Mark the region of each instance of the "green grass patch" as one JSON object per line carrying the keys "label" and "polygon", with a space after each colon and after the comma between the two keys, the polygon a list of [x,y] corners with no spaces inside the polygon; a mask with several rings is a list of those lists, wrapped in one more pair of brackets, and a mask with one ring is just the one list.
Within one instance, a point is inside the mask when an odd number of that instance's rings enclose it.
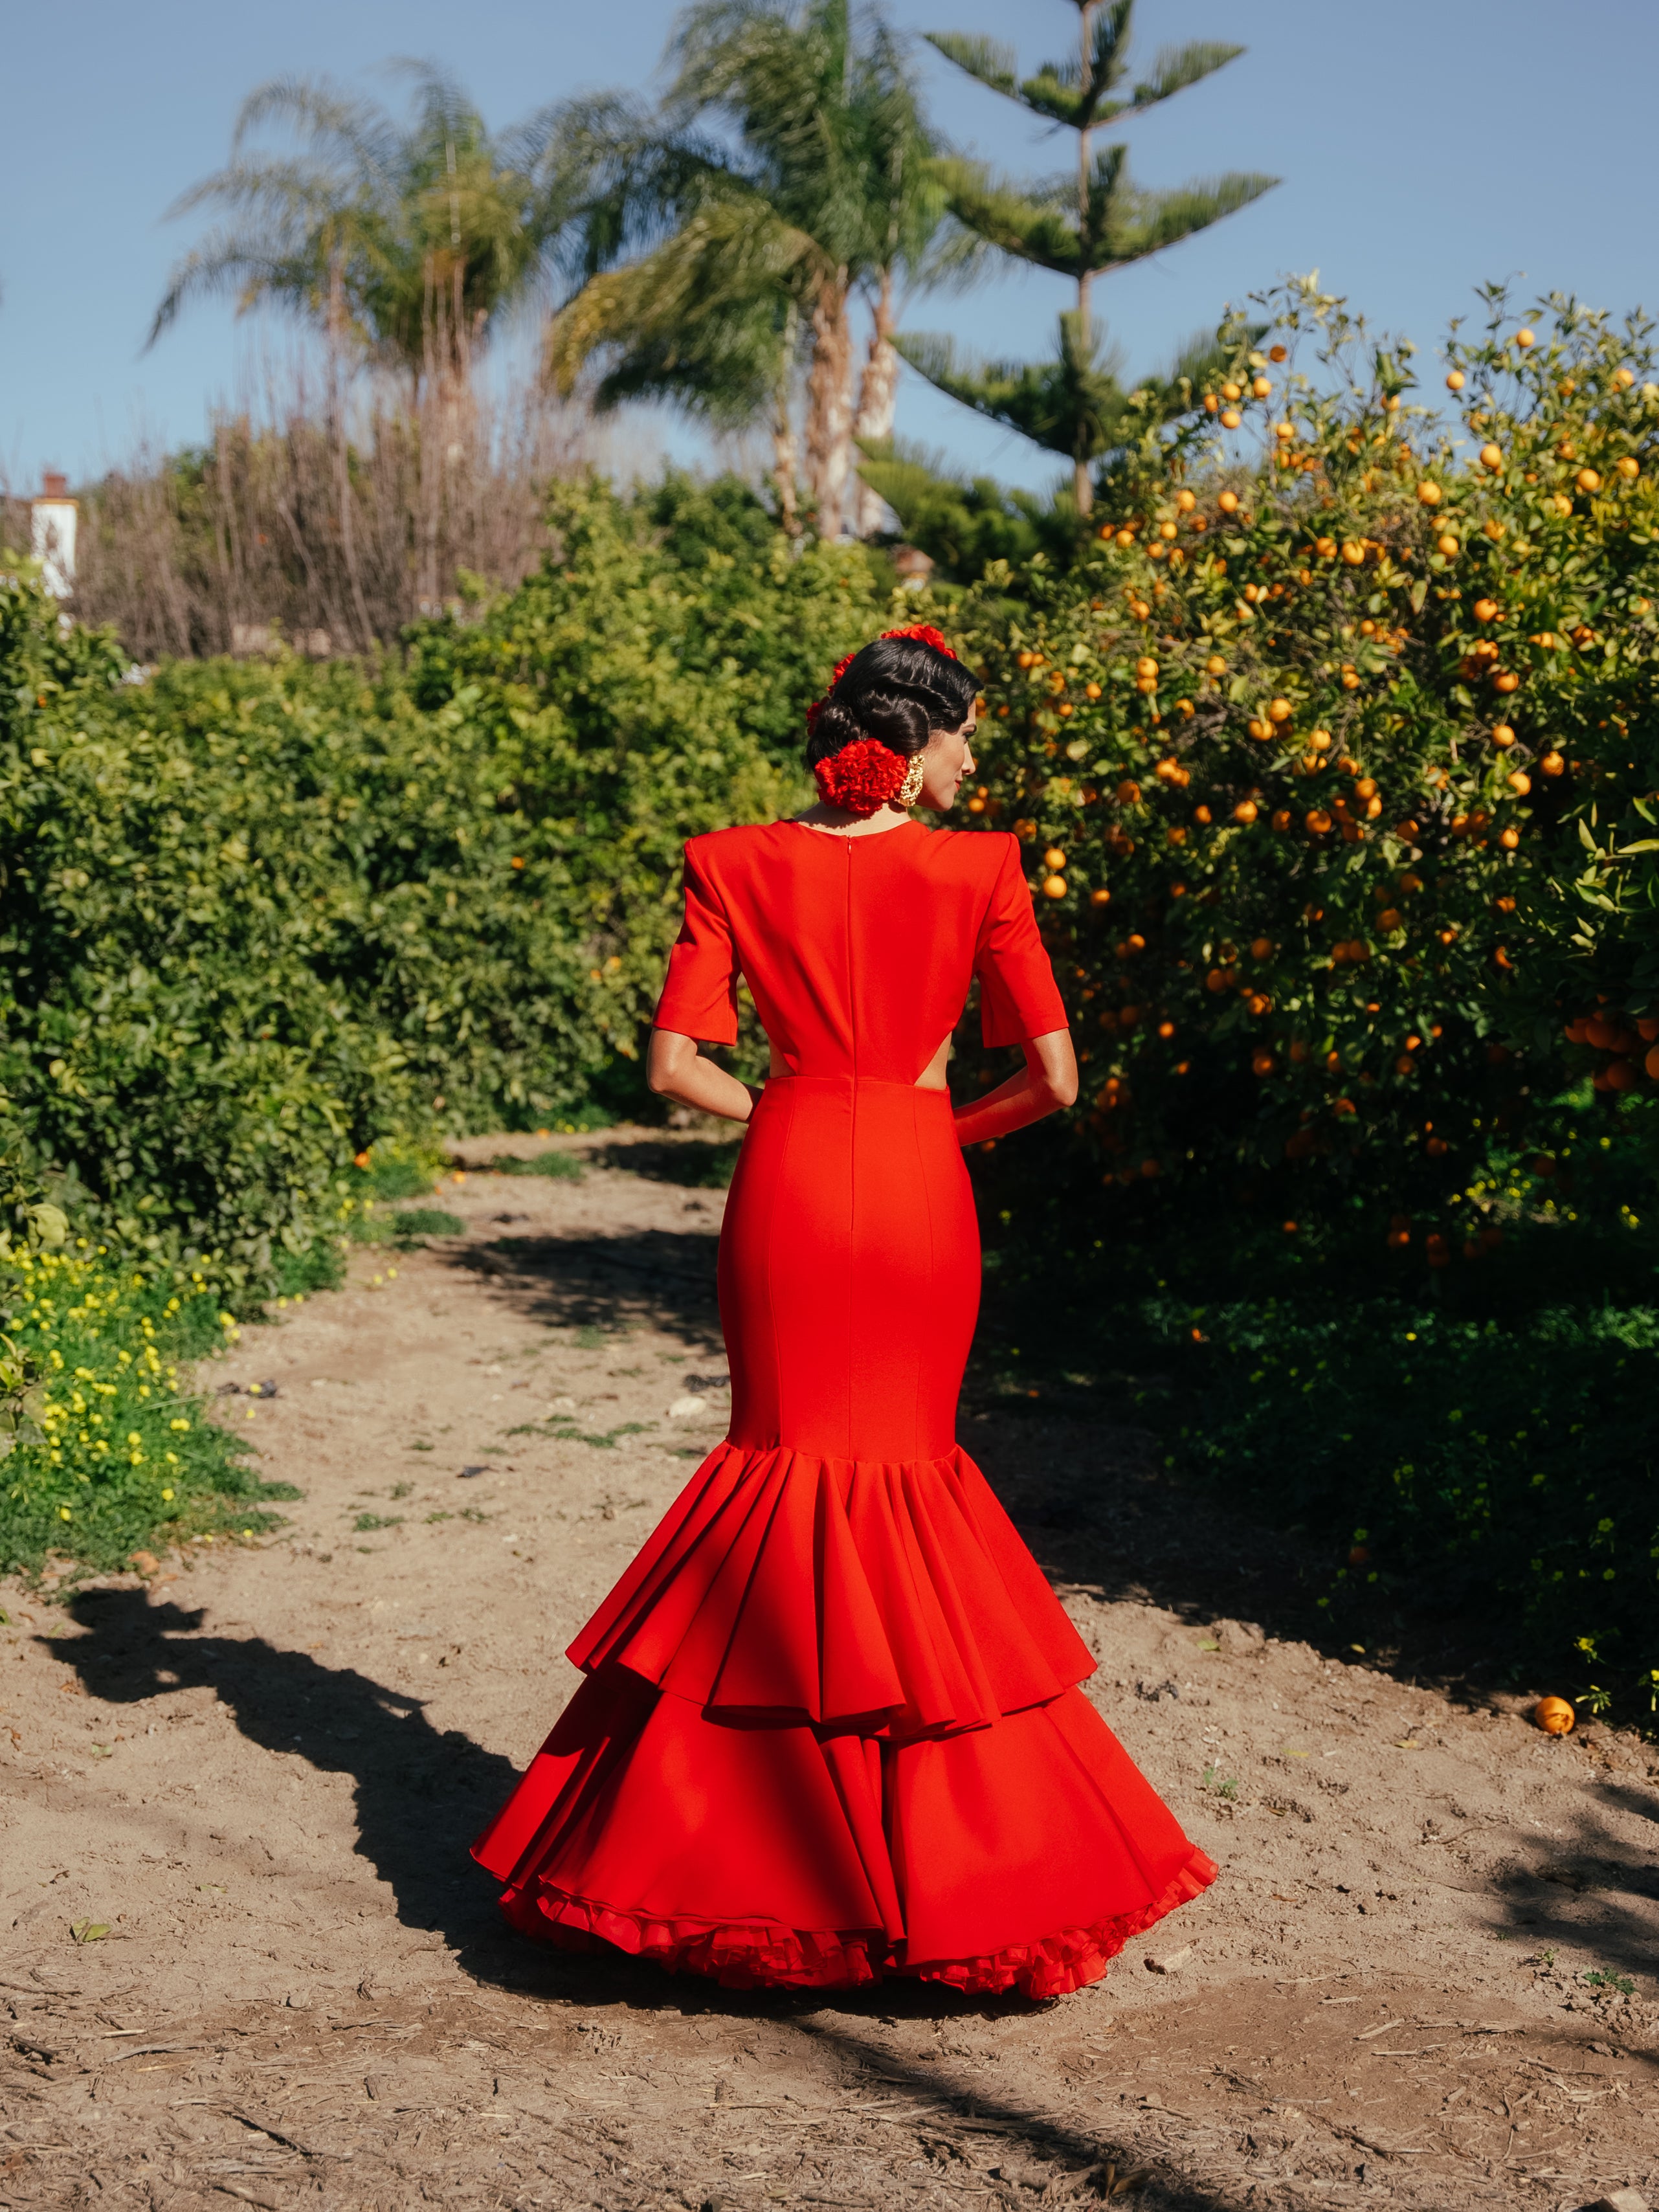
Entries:
{"label": "green grass patch", "polygon": [[280,1522],[269,1506],[298,1496],[290,1485],[264,1484],[244,1460],[252,1447],[206,1417],[202,1401],[179,1386],[181,1364],[237,1335],[236,1324],[201,1275],[158,1281],[100,1251],[0,1253],[0,1571],[35,1577],[51,1562],[85,1571],[119,1569],[133,1553],[205,1536],[240,1538],[263,1534]]}
{"label": "green grass patch", "polygon": [[428,1236],[452,1237],[464,1233],[466,1224],[461,1218],[444,1209],[430,1207],[403,1208],[391,1217],[392,1233],[398,1241],[407,1243]]}
{"label": "green grass patch", "polygon": [[526,1158],[513,1155],[501,1155],[484,1164],[482,1171],[514,1176],[533,1176],[556,1181],[579,1182],[584,1180],[585,1168],[581,1159],[574,1154],[561,1152],[549,1152]]}
{"label": "green grass patch", "polygon": [[588,1432],[580,1430],[572,1416],[555,1415],[540,1421],[517,1425],[506,1431],[507,1437],[532,1435],[558,1441],[575,1441],[598,1449],[613,1449],[620,1437],[648,1432],[655,1428],[656,1423],[623,1423],[605,1432]]}

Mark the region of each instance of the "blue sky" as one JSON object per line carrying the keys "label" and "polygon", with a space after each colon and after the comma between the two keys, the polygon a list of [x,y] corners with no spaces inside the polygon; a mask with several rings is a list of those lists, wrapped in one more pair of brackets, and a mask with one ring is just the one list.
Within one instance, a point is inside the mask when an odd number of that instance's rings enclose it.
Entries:
{"label": "blue sky", "polygon": [[[1285,179],[1266,200],[1177,249],[1108,281],[1098,302],[1135,371],[1157,365],[1181,338],[1283,273],[1318,268],[1324,285],[1430,351],[1482,278],[1515,278],[1525,296],[1556,287],[1618,312],[1658,301],[1648,111],[1659,71],[1659,11],[1651,0],[1461,1],[1279,0],[1250,9],[1212,0],[1140,0],[1139,52],[1195,35],[1244,41],[1247,56],[1128,132],[1139,179],[1158,186],[1231,168],[1267,170]],[[456,69],[495,125],[584,88],[649,83],[676,8],[671,0],[599,8],[570,0],[472,0],[465,10],[426,0],[293,0],[278,9],[238,0],[59,0],[50,8],[0,0],[0,49],[7,55],[7,190],[0,202],[0,482],[31,489],[43,465],[88,475],[130,452],[139,434],[175,444],[200,437],[213,404],[235,396],[265,335],[222,306],[198,307],[148,355],[141,351],[150,314],[191,228],[161,218],[181,190],[222,161],[240,96],[269,76],[321,73],[396,97],[375,69],[396,53],[432,57]],[[1036,273],[915,303],[905,319],[1004,354],[1046,353],[1068,287]],[[924,50],[933,112],[957,141],[1027,173],[1059,165],[1066,148]],[[1047,482],[1048,459],[933,394],[906,374],[899,430],[1012,482]],[[898,22],[1012,35],[1031,63],[1075,40],[1076,9],[1065,0],[894,0]],[[699,453],[694,434],[653,419],[621,428],[617,453]]]}

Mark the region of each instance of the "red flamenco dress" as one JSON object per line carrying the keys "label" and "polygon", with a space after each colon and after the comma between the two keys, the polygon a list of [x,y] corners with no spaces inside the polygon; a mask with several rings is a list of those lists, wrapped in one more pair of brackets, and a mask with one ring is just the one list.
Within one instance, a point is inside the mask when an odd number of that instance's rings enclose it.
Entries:
{"label": "red flamenco dress", "polygon": [[1203,1890],[1217,1869],[1188,1839],[1077,1686],[1095,1663],[982,1476],[954,1439],[956,1403],[978,1307],[980,1263],[975,1209],[946,1091],[917,1086],[978,976],[987,1042],[1007,1047],[1066,1025],[1012,837],[902,828],[852,839],[784,822],[701,836],[686,848],[685,918],[656,1019],[661,1029],[732,1043],[740,972],[786,1072],[769,1081],[749,1126],[721,1233],[718,1279],[734,1400],[729,1437],[710,1454],[568,1653],[586,1676],[474,1856],[505,1885],[504,1909],[524,1932],[576,1949],[607,1947],[738,1986],[848,1987],[901,1973],[976,1990],[1053,1997],[1097,1979],[1125,1942]]}

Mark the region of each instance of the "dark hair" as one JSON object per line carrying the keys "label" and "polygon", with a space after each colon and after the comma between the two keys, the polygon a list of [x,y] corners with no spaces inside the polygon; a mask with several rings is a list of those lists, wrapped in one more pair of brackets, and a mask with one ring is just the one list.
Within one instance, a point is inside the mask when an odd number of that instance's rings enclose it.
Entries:
{"label": "dark hair", "polygon": [[879,638],[859,651],[821,705],[808,738],[805,758],[809,768],[830,757],[855,739],[875,739],[904,758],[924,750],[932,730],[957,728],[967,718],[977,697],[978,684],[962,664],[923,641],[902,637]]}

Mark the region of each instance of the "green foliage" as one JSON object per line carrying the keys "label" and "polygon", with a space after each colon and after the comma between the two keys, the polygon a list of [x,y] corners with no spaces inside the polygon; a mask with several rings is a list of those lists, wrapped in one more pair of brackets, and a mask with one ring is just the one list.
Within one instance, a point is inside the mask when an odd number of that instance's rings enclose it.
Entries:
{"label": "green foliage", "polygon": [[1278,179],[1240,172],[1206,183],[1156,193],[1138,190],[1129,183],[1126,149],[1116,145],[1092,157],[1080,184],[1066,175],[1024,190],[997,178],[982,164],[958,159],[940,165],[951,209],[965,228],[1012,257],[1062,276],[1081,278],[1132,264],[1194,234],[1272,190]]}
{"label": "green foliage", "polygon": [[[1652,1474],[1642,1409],[1651,1393],[1659,1125],[1659,1015],[1646,969],[1655,758],[1650,673],[1659,653],[1659,507],[1648,471],[1659,414],[1647,333],[1547,301],[1520,333],[1499,298],[1482,344],[1449,351],[1463,393],[1468,459],[1412,398],[1408,355],[1377,343],[1333,301],[1293,288],[1266,351],[1241,329],[1235,365],[1212,396],[1225,443],[1172,453],[1162,485],[1069,573],[992,574],[957,611],[986,689],[975,819],[1018,832],[1078,1039],[1085,1089],[1072,1127],[1019,1165],[1000,1148],[979,1169],[1006,1221],[988,1255],[1002,1285],[1096,1315],[1103,1337],[1176,1365],[1186,1459],[1337,1540],[1364,1525],[1377,1555],[1330,1590],[1332,1611],[1353,1602],[1496,1606],[1510,1650],[1542,1654],[1589,1694],[1586,1638],[1626,1711],[1655,1664]],[[1169,1298],[1133,1297],[1134,1251],[1153,1251]]]}
{"label": "green foliage", "polygon": [[1635,1996],[1636,1985],[1632,1978],[1611,1969],[1595,1969],[1583,1972],[1581,1978],[1585,1984],[1601,1990],[1614,1993],[1627,1999]]}
{"label": "green foliage", "polygon": [[[885,562],[854,547],[792,547],[749,493],[677,479],[629,498],[590,484],[560,493],[552,511],[564,558],[470,625],[439,621],[412,637],[408,667],[173,663],[144,684],[125,684],[108,641],[58,629],[56,609],[26,580],[0,585],[0,1086],[12,1099],[26,1169],[73,1218],[160,1266],[185,1259],[228,1285],[291,1291],[318,1280],[318,1238],[337,1234],[368,1196],[428,1188],[438,1153],[388,1153],[387,1139],[432,1140],[446,1128],[537,1127],[644,1103],[638,1047],[677,925],[679,847],[686,836],[732,820],[770,817],[797,801],[804,709],[837,659],[880,625],[890,581]],[[366,1182],[348,1163],[374,1146]]]}
{"label": "green foliage", "polygon": [[1216,341],[1202,337],[1193,342],[1169,371],[1127,389],[1121,379],[1121,357],[1103,347],[1088,316],[1076,313],[1060,316],[1058,356],[1050,362],[968,362],[959,359],[952,340],[929,335],[900,336],[894,342],[902,356],[947,395],[1051,452],[1097,465],[1103,480],[1114,479],[1133,466],[1136,453],[1166,424],[1192,414],[1198,380],[1223,365]]}
{"label": "green foliage", "polygon": [[448,1164],[449,1155],[444,1147],[428,1138],[402,1135],[379,1139],[356,1156],[345,1186],[356,1208],[367,1212],[410,1197],[428,1195]]}
{"label": "green foliage", "polygon": [[[1659,721],[1653,707],[1652,671],[1659,661],[1659,494],[1652,471],[1659,445],[1659,392],[1650,322],[1637,317],[1620,328],[1571,302],[1552,299],[1531,346],[1521,347],[1504,291],[1487,287],[1488,326],[1477,342],[1454,341],[1446,356],[1465,383],[1462,401],[1470,432],[1483,439],[1484,531],[1494,520],[1508,532],[1493,562],[1490,590],[1497,611],[1482,627],[1483,641],[1520,680],[1514,700],[1518,763],[1538,776],[1533,803],[1557,833],[1550,871],[1530,871],[1522,910],[1536,961],[1535,1003],[1559,1003],[1589,1019],[1607,1005],[1637,1018],[1659,1014]],[[1587,1036],[1607,1073],[1615,1061],[1643,1059],[1647,1030],[1618,1045]]]}
{"label": "green foliage", "polygon": [[597,404],[655,396],[715,423],[766,420],[773,434],[779,512],[793,524],[796,495],[793,398],[805,368],[805,454],[815,499],[826,515],[842,499],[850,455],[852,339],[848,311],[854,288],[878,295],[878,331],[884,334],[895,282],[927,283],[937,268],[934,241],[946,215],[909,53],[879,14],[828,0],[782,8],[767,0],[693,0],[678,19],[668,53],[672,75],[657,112],[613,96],[572,106],[565,131],[568,165],[582,180],[579,261],[588,280],[553,319],[547,336],[546,368],[568,392],[590,362],[603,362]]}
{"label": "green foliage", "polygon": [[[1492,1296],[1504,1310],[1484,1319],[1394,1296],[1259,1301],[1148,1299],[1144,1318],[1194,1412],[1172,1425],[1190,1461],[1284,1520],[1300,1522],[1331,1540],[1334,1571],[1318,1604],[1334,1620],[1370,1618],[1403,1602],[1415,1611],[1505,1614],[1508,1648],[1550,1654],[1558,1667],[1587,1680],[1590,1654],[1625,1675],[1652,1665],[1659,1536],[1648,1412],[1659,1350],[1659,1316],[1649,1267],[1644,1304],[1559,1297],[1558,1236],[1541,1231],[1508,1251]],[[1605,1255],[1610,1276],[1630,1276],[1624,1254]]]}
{"label": "green foliage", "polygon": [[1312,1250],[1226,1205],[1121,1223],[1108,1236],[1063,1158],[1036,1144],[1019,1161],[1000,1152],[978,1171],[997,1325],[1022,1346],[1021,1389],[1094,1376],[1114,1413],[1157,1431],[1169,1465],[1309,1540],[1316,1560],[1302,1592],[1308,1628],[1339,1642],[1388,1643],[1410,1618],[1454,1620],[1490,1664],[1587,1703],[1593,1689],[1625,1719],[1649,1723],[1659,1607],[1659,1516],[1650,1407],[1659,1374],[1659,1276],[1654,1241],[1620,1227],[1544,1219],[1513,1207],[1504,1244],[1475,1266],[1425,1274],[1402,1254],[1381,1268],[1364,1247],[1330,1239]]}
{"label": "green foliage", "polygon": [[956,476],[941,459],[887,441],[871,445],[859,465],[859,476],[896,514],[906,541],[928,554],[937,565],[940,582],[977,582],[994,562],[1012,571],[1024,568],[1040,555],[1066,564],[1079,539],[1079,519],[1068,493],[1045,497],[981,477],[969,480]]}
{"label": "green foliage", "polygon": [[102,1571],[120,1567],[134,1549],[206,1534],[255,1535],[276,1524],[264,1502],[279,1495],[242,1463],[246,1447],[206,1418],[200,1402],[179,1390],[178,1364],[235,1335],[234,1324],[203,1276],[181,1275],[172,1286],[118,1263],[110,1254],[77,1249],[59,1254],[21,1250],[0,1253],[0,1573],[36,1573],[55,1555]]}
{"label": "green foliage", "polygon": [[444,1209],[427,1207],[401,1209],[392,1217],[392,1231],[400,1241],[410,1241],[428,1236],[457,1236],[465,1232],[465,1224],[463,1218]]}
{"label": "green foliage", "polygon": [[[1150,1182],[1213,1206],[1218,1193],[1308,1237],[1340,1223],[1444,1263],[1497,1223],[1486,1172],[1492,1142],[1554,1144],[1557,1096],[1602,1050],[1623,1063],[1609,1080],[1637,1096],[1644,1000],[1625,996],[1625,1019],[1564,1051],[1558,1003],[1583,911],[1559,889],[1583,863],[1576,813],[1639,785],[1645,761],[1611,776],[1588,758],[1593,737],[1607,759],[1645,693],[1632,680],[1659,649],[1651,488],[1639,473],[1569,495],[1560,445],[1639,445],[1656,410],[1628,386],[1646,367],[1645,341],[1560,307],[1547,374],[1535,378],[1528,453],[1503,471],[1460,465],[1433,430],[1411,437],[1404,356],[1374,349],[1335,303],[1298,291],[1280,302],[1285,338],[1315,337],[1321,374],[1275,398],[1267,356],[1242,349],[1231,390],[1258,383],[1262,416],[1277,418],[1260,465],[1176,455],[1155,503],[1097,543],[1096,557],[1014,607],[994,574],[975,638],[988,695],[978,818],[1013,827],[1030,844],[1048,937],[1073,999],[1088,1090],[1085,1127],[1109,1189],[1139,1207]],[[1544,1206],[1560,1203],[1553,1158],[1504,1168]]]}

